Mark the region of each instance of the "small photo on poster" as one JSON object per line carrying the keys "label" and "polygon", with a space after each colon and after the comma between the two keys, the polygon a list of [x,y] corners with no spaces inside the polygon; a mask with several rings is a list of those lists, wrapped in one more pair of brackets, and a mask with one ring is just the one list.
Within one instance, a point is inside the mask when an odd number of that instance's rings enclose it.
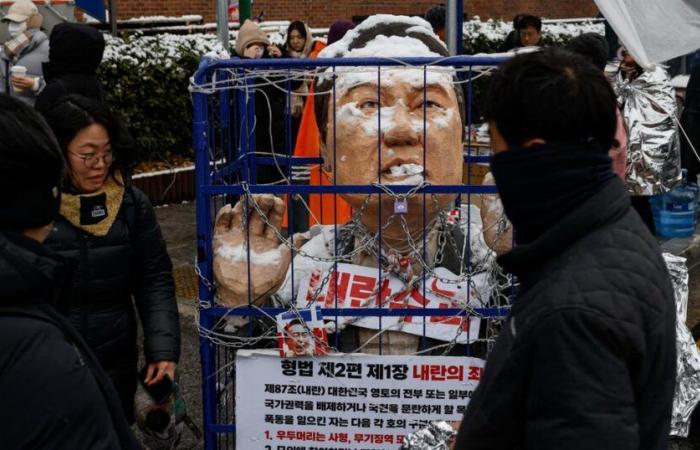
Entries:
{"label": "small photo on poster", "polygon": [[284,358],[310,356],[319,356],[326,355],[328,351],[328,342],[321,311],[319,307],[315,307],[308,309],[302,309],[282,313],[276,316],[277,322],[277,333],[280,356]]}

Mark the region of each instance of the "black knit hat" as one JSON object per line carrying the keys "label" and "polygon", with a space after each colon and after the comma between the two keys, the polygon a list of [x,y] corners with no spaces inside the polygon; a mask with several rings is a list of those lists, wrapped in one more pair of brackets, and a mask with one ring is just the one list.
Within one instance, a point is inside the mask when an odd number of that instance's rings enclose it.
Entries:
{"label": "black knit hat", "polygon": [[94,74],[102,60],[105,47],[105,41],[102,33],[94,27],[86,25],[66,22],[58,24],[53,28],[50,37],[49,63],[47,65],[49,78],[68,73],[77,73]]}
{"label": "black knit hat", "polygon": [[0,94],[0,229],[18,231],[49,225],[58,214],[60,203],[60,186],[64,169],[64,159],[57,142],[43,118],[28,105],[8,95]]}
{"label": "black knit hat", "polygon": [[568,50],[583,56],[585,57],[597,67],[601,70],[604,70],[608,59],[608,44],[604,36],[593,32],[589,33],[585,33],[575,37],[568,43],[567,48]]}

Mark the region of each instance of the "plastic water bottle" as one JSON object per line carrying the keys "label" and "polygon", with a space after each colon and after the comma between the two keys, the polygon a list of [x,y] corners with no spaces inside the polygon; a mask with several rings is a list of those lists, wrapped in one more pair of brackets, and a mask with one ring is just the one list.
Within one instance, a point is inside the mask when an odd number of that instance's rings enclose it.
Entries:
{"label": "plastic water bottle", "polygon": [[680,185],[670,192],[651,197],[651,202],[654,220],[657,233],[660,237],[665,238],[688,237],[694,234],[696,226],[696,212],[697,206],[698,186],[693,184],[689,184],[687,178],[687,170],[683,168],[682,175],[682,181]]}

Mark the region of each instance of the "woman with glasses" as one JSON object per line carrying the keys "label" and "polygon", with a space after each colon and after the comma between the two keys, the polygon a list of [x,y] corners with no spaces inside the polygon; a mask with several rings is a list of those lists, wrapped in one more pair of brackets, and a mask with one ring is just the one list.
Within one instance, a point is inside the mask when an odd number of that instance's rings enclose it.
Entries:
{"label": "woman with glasses", "polygon": [[145,360],[148,366],[145,383],[154,385],[167,376],[174,380],[176,366],[180,351],[180,334],[171,263],[153,209],[146,196],[130,183],[128,168],[130,144],[119,123],[102,104],[80,96],[68,96],[58,102],[44,114],[58,141],[67,163],[67,175],[64,182],[59,217],[45,245],[64,257],[72,268],[58,306],[83,336],[114,383],[127,418],[134,423],[133,403],[137,380],[136,310],[143,326]]}

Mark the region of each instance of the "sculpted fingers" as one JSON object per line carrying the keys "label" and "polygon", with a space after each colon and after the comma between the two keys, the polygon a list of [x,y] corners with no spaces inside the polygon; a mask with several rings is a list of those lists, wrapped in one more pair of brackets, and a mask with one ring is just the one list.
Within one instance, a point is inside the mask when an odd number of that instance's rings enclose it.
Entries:
{"label": "sculpted fingers", "polygon": [[269,216],[269,220],[270,224],[266,227],[265,233],[266,237],[271,240],[277,240],[277,236],[276,231],[279,231],[281,228],[285,210],[285,205],[282,199],[274,196],[273,201],[273,205],[270,212]]}
{"label": "sculpted fingers", "polygon": [[214,230],[215,234],[223,233],[229,231],[233,214],[232,209],[230,204],[227,204],[220,209],[216,216]]}
{"label": "sculpted fingers", "polygon": [[[251,236],[262,236],[264,233],[265,225],[265,221],[269,219],[270,211],[273,207],[274,203],[274,196],[267,194],[256,195],[251,199],[249,200],[250,214],[250,232]],[[260,211],[260,213],[254,208],[256,203]]]}

